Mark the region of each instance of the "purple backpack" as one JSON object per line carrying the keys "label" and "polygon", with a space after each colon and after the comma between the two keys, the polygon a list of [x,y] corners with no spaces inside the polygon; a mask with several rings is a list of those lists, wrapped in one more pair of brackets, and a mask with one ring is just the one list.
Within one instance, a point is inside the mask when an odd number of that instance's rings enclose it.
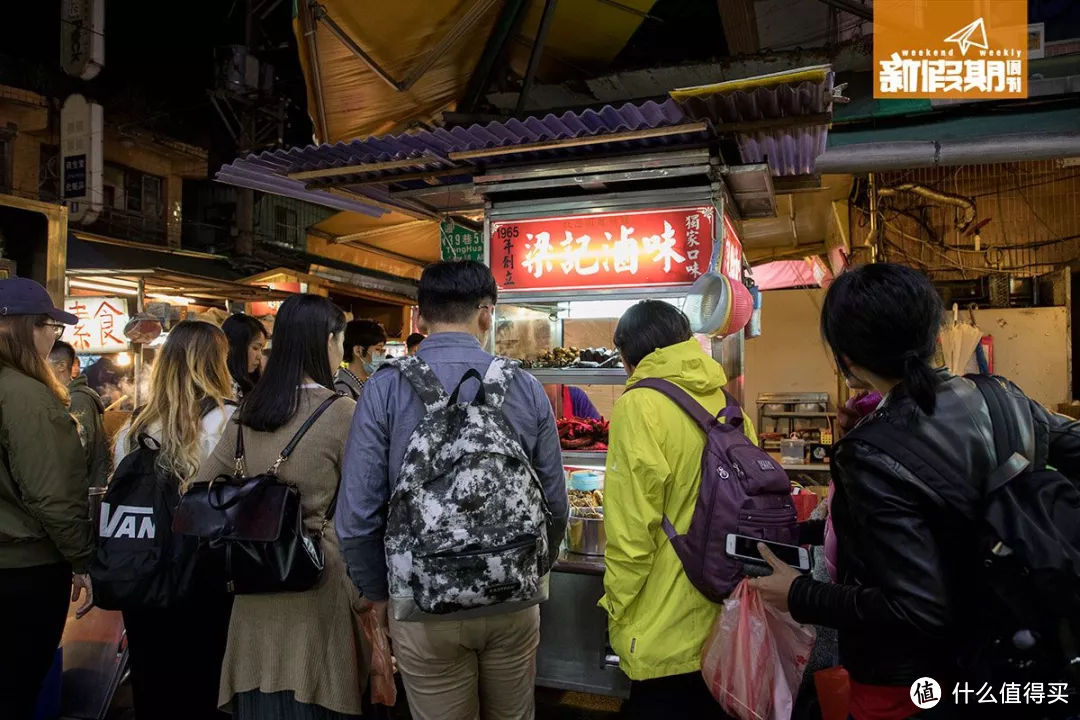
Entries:
{"label": "purple backpack", "polygon": [[780,543],[795,544],[797,539],[796,513],[791,496],[791,483],[780,463],[751,442],[742,431],[743,415],[739,404],[725,390],[726,406],[715,419],[704,407],[678,386],[666,380],[650,378],[639,382],[630,389],[652,389],[666,396],[693,418],[706,434],[700,490],[688,532],[679,536],[667,516],[663,517],[663,528],[675,550],[691,583],[712,602],[720,602],[732,591],[744,576],[742,564],[726,555],[726,537],[731,533],[760,538]]}

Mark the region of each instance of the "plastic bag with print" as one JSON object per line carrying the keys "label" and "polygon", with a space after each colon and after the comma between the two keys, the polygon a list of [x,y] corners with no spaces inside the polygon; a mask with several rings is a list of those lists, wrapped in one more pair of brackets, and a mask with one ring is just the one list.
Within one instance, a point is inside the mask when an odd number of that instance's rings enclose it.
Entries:
{"label": "plastic bag with print", "polygon": [[797,624],[788,613],[779,611],[763,602],[747,580],[743,580],[724,602],[724,606],[703,649],[702,673],[711,692],[726,712],[741,720],[790,720],[795,695],[798,689],[815,640],[815,632],[811,627]]}

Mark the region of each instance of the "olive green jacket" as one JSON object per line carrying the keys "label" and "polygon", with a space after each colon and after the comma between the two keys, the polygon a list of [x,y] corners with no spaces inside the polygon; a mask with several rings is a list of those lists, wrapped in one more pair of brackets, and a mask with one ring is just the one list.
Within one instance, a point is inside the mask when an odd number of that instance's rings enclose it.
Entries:
{"label": "olive green jacket", "polygon": [[79,433],[86,459],[87,481],[90,487],[102,487],[107,485],[112,466],[111,452],[104,426],[104,405],[99,395],[88,385],[86,377],[81,375],[70,383],[70,410],[79,423]]}
{"label": "olive green jacket", "polygon": [[84,572],[93,547],[86,478],[86,462],[75,421],[66,408],[44,384],[9,367],[0,369],[0,569],[31,567],[68,561],[76,572]]}

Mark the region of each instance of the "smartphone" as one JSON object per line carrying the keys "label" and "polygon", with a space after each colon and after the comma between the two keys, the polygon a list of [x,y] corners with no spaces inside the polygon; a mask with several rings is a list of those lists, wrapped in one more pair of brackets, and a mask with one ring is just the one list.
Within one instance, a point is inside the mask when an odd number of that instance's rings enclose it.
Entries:
{"label": "smartphone", "polygon": [[768,564],[762,557],[757,547],[758,543],[763,543],[782,561],[803,572],[808,572],[811,568],[811,562],[808,550],[802,547],[774,542],[752,537],[733,534],[728,534],[726,540],[726,554],[730,557],[752,564],[767,566]]}

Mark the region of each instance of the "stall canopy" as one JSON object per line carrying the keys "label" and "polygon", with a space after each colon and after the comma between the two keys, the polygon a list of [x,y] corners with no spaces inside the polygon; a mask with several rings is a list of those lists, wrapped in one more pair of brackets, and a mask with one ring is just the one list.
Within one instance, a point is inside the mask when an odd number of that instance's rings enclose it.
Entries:
{"label": "stall canopy", "polygon": [[341,212],[315,225],[308,229],[308,252],[314,255],[347,257],[352,265],[398,277],[418,280],[425,264],[439,260],[439,226],[436,220],[416,219],[398,212],[388,212],[378,218],[354,212]]}
{"label": "stall canopy", "polygon": [[[543,51],[534,73],[543,81],[559,81],[583,68],[602,69],[623,49],[656,0],[583,1],[561,2],[545,24],[545,6],[557,4],[549,0],[399,0],[379,4],[379,12],[373,15],[371,4],[349,0],[297,0],[294,25],[301,64],[307,80],[309,110],[317,140],[335,142],[370,134],[399,131],[417,122],[430,122],[442,111],[456,108],[464,95],[487,84],[476,80],[490,78],[507,64],[520,76],[526,76],[530,53],[540,35]],[[589,42],[581,42],[581,27],[589,28]]]}
{"label": "stall canopy", "polygon": [[[414,279],[417,267],[437,258],[437,235],[434,222],[451,215],[480,218],[485,207],[477,186],[495,181],[506,167],[578,164],[584,184],[597,162],[703,148],[719,148],[719,167],[730,188],[738,215],[743,221],[767,223],[747,230],[748,249],[785,247],[785,256],[771,255],[760,260],[799,257],[823,251],[834,211],[830,203],[844,196],[845,183],[830,186],[815,174],[814,159],[824,146],[831,109],[833,75],[826,65],[674,92],[672,98],[461,125],[456,125],[248,155],[220,168],[217,181],[314,202],[346,211],[313,228],[312,244],[349,245],[363,255],[362,266]],[[791,221],[797,205],[806,205],[817,218],[804,227]],[[790,202],[779,203],[782,192]]]}
{"label": "stall canopy", "polygon": [[775,290],[804,287],[820,287],[829,283],[833,277],[831,272],[819,260],[815,259],[776,261],[757,265],[752,268],[752,276],[757,287],[762,290]]}
{"label": "stall canopy", "polygon": [[291,294],[266,287],[177,272],[159,268],[127,269],[86,269],[72,268],[65,272],[69,288],[75,290],[138,297],[141,285],[143,294],[147,299],[168,301],[187,298],[202,304],[212,304],[227,300],[245,302],[283,300]]}

